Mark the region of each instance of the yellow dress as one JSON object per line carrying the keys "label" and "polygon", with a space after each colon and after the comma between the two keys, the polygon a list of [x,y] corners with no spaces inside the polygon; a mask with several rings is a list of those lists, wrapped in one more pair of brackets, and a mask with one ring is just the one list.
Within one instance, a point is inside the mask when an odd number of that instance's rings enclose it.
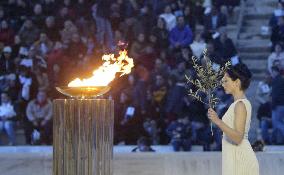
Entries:
{"label": "yellow dress", "polygon": [[258,161],[254,152],[248,140],[248,133],[250,128],[251,116],[251,106],[250,102],[246,99],[240,99],[232,103],[227,111],[224,115],[222,119],[224,123],[226,123],[229,127],[234,128],[234,117],[235,119],[234,112],[235,105],[238,101],[242,101],[245,104],[247,112],[247,115],[245,129],[245,134],[241,144],[238,145],[234,144],[223,132],[222,147],[222,175],[259,175],[259,166]]}

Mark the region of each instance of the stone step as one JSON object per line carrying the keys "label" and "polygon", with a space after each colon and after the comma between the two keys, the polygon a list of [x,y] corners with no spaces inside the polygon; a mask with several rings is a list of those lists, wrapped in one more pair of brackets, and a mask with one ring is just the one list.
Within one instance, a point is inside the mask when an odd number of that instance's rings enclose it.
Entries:
{"label": "stone step", "polygon": [[260,6],[247,7],[246,9],[246,13],[244,18],[247,20],[250,19],[248,20],[255,19],[259,19],[270,20],[268,19],[272,16],[273,10],[274,12],[275,7],[273,7],[265,5],[258,5]]}
{"label": "stone step", "polygon": [[257,39],[259,40],[250,39],[252,40],[239,40],[236,45],[240,53],[244,52],[255,53],[255,52],[260,53],[265,53],[270,52],[270,41],[268,40],[263,40]]}
{"label": "stone step", "polygon": [[254,32],[244,32],[240,33],[239,38],[239,39],[244,40],[254,39],[255,40],[268,40],[268,43],[270,39],[270,35],[262,35],[260,32],[256,31]]}
{"label": "stone step", "polygon": [[[228,24],[226,27],[226,31],[229,32],[235,32],[237,29],[237,25],[235,24]],[[204,30],[204,26],[202,25],[196,25],[196,31],[203,31]]]}
{"label": "stone step", "polygon": [[269,22],[269,20],[267,19],[248,19],[244,18],[244,21],[243,26],[250,26],[260,28],[262,26],[267,26]]}
{"label": "stone step", "polygon": [[[15,133],[16,137],[16,143],[14,144],[19,145],[24,145],[26,144],[25,133],[23,129],[16,129]],[[8,140],[6,133],[1,133],[0,136],[1,144],[6,145],[7,145],[9,141]]]}
{"label": "stone step", "polygon": [[262,59],[258,60],[252,59],[242,59],[243,63],[245,63],[251,70],[252,71],[258,73],[266,70],[267,68],[267,60]]}
{"label": "stone step", "polygon": [[239,54],[239,55],[241,59],[250,60],[263,60],[267,61],[267,59],[270,54],[270,52],[260,52],[262,53],[254,52],[253,53],[247,52],[242,52],[240,53]]}
{"label": "stone step", "polygon": [[251,0],[247,0],[246,4],[248,7],[259,6],[266,6],[273,7],[277,7],[278,2],[275,0],[257,0],[259,1]]}

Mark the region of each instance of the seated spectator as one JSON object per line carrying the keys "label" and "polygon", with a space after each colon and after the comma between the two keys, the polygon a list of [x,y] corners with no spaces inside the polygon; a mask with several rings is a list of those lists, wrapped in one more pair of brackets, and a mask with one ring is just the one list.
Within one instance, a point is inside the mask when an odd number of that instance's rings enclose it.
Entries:
{"label": "seated spectator", "polygon": [[193,37],[192,31],[188,25],[185,25],[184,18],[183,16],[179,16],[177,19],[177,25],[170,31],[169,38],[170,44],[170,48],[174,50],[180,49],[184,47],[188,46],[192,43]]}
{"label": "seated spectator", "polygon": [[151,29],[155,23],[155,16],[153,14],[153,10],[152,12],[151,6],[146,4],[146,5],[143,6],[140,10],[140,12],[137,18],[140,24],[140,26],[143,28],[140,30],[144,31],[146,36],[148,36],[150,33]]}
{"label": "seated spectator", "polygon": [[23,42],[24,45],[29,47],[30,46],[38,39],[39,35],[39,29],[33,24],[32,20],[28,19],[27,19],[22,26],[18,33],[18,34]]}
{"label": "seated spectator", "polygon": [[182,103],[183,103],[181,99],[183,99],[186,95],[186,89],[185,85],[186,81],[185,75],[190,76],[191,74],[189,70],[187,69],[186,68],[186,62],[182,60],[179,64],[178,62],[177,68],[171,71],[170,75],[171,77],[174,82],[172,83],[173,85],[169,88],[166,103],[166,113],[173,116],[173,118],[177,117],[175,116],[181,113],[182,109]]}
{"label": "seated spectator", "polygon": [[[29,138],[30,139],[27,140],[32,141],[30,137],[35,129],[36,130],[41,133],[40,134],[40,144],[51,144],[52,142],[52,102],[49,100],[45,91],[39,90],[37,93],[37,97],[28,103],[26,113],[28,120],[29,124],[29,128],[27,128],[27,134]],[[28,144],[32,144],[30,143],[28,142]]]}
{"label": "seated spectator", "polygon": [[228,37],[227,33],[226,28],[222,27],[223,28],[219,28],[219,30],[218,30],[220,34],[215,40],[214,38],[214,44],[216,48],[216,52],[217,50],[220,54],[221,58],[225,61],[227,61],[231,59],[232,57],[237,55],[237,51],[235,46],[231,38]]}
{"label": "seated spectator", "polygon": [[77,34],[78,30],[77,28],[71,20],[66,20],[64,23],[64,27],[60,32],[61,37],[61,41],[65,44],[67,44],[71,41],[73,34]]}
{"label": "seated spectator", "polygon": [[167,79],[169,75],[170,71],[170,69],[168,65],[161,59],[160,60],[159,58],[155,60],[155,62],[153,70],[151,72],[150,76],[151,80],[151,84],[154,84],[156,81],[157,75],[161,75],[164,79]]}
{"label": "seated spectator", "polygon": [[56,25],[55,17],[53,16],[47,16],[45,20],[45,24],[43,28],[44,33],[46,33],[47,37],[52,41],[54,42],[60,40],[60,36],[57,24]]}
{"label": "seated spectator", "polygon": [[192,30],[193,33],[195,33],[196,24],[196,20],[197,20],[196,16],[193,11],[193,9],[189,6],[191,5],[187,5],[185,7],[184,6],[183,15],[185,19],[185,24],[188,25],[189,25],[189,26]]}
{"label": "seated spectator", "polygon": [[267,71],[265,80],[259,82],[256,91],[256,99],[259,104],[259,106],[257,110],[257,118],[258,118],[260,122],[260,126],[262,139],[266,144],[271,144],[272,142],[272,138],[273,137],[269,136],[268,129],[273,127],[272,126],[271,113],[272,112],[271,105],[271,95],[270,97],[271,91],[271,79],[269,71],[268,73]]}
{"label": "seated spectator", "polygon": [[40,55],[41,57],[45,57],[47,53],[51,51],[53,44],[49,39],[46,34],[47,33],[41,33],[40,36],[39,40],[36,41],[33,45],[34,46],[32,46],[36,53]]}
{"label": "seated spectator", "polygon": [[277,67],[272,67],[272,83],[271,85],[272,89],[271,93],[272,97],[272,125],[275,133],[277,137],[276,142],[278,144],[280,144],[284,142],[284,122],[283,118],[284,114],[284,77],[280,72],[281,70]]}
{"label": "seated spectator", "polygon": [[169,42],[168,37],[169,33],[166,27],[166,23],[164,19],[164,18],[159,17],[157,21],[157,22],[156,26],[153,27],[152,32],[157,38],[157,42],[159,46],[160,49],[164,49],[168,48]]}
{"label": "seated spectator", "polygon": [[139,23],[136,18],[132,15],[128,16],[126,16],[123,22],[120,23],[119,29],[122,33],[123,37],[125,40],[125,41],[129,42],[129,46],[131,47],[132,43],[141,32]]}
{"label": "seated spectator", "polygon": [[212,39],[212,37],[211,35],[215,33],[218,29],[219,28],[227,25],[227,21],[226,17],[223,13],[219,12],[219,10],[214,6],[212,6],[211,12],[209,14],[205,15],[204,19],[205,39],[207,41],[211,39]]}
{"label": "seated spectator", "polygon": [[168,135],[171,139],[171,141],[170,141],[173,146],[174,151],[190,151],[191,149],[191,138],[190,140],[191,128],[190,123],[187,117],[182,117],[184,118],[180,118],[175,121],[172,121],[168,127],[167,127],[166,131]]}
{"label": "seated spectator", "polygon": [[14,34],[15,36],[14,30],[11,28],[6,20],[2,20],[1,22],[0,31],[0,42],[3,42],[5,46],[6,45],[10,45],[13,44]]}
{"label": "seated spectator", "polygon": [[32,14],[31,18],[36,26],[37,26],[41,29],[43,28],[45,20],[45,15],[43,11],[43,8],[41,4],[38,3],[34,5],[33,8],[33,16]]}
{"label": "seated spectator", "polygon": [[0,76],[6,75],[7,74],[14,73],[15,71],[15,66],[13,58],[11,57],[12,49],[10,46],[6,46],[5,48],[4,46],[3,53],[0,57]]}
{"label": "seated spectator", "polygon": [[143,123],[143,127],[147,134],[151,139],[153,144],[156,145],[158,145],[160,142],[159,131],[159,127],[158,129],[157,123],[154,119],[146,118],[144,122]]}
{"label": "seated spectator", "polygon": [[176,17],[172,12],[171,6],[170,5],[166,5],[168,6],[165,6],[164,11],[164,13],[160,14],[159,18],[160,17],[164,19],[166,23],[166,27],[168,31],[171,31],[176,25]]}
{"label": "seated spectator", "polygon": [[[217,51],[213,42],[208,42],[206,46],[208,58],[209,57],[213,63],[214,64],[217,66],[223,65],[224,63],[224,61],[219,52]],[[201,61],[204,62],[202,61],[206,61],[202,59]]]}
{"label": "seated spectator", "polygon": [[129,55],[134,59],[139,60],[140,56],[145,52],[146,48],[145,34],[143,33],[139,33],[137,39],[138,40],[135,40],[130,49]]}
{"label": "seated spectator", "polygon": [[0,117],[0,134],[4,129],[7,134],[9,139],[9,141],[8,145],[14,145],[15,143],[15,131],[14,127],[16,118],[17,115],[15,106],[11,100],[8,94],[9,93],[3,92],[1,94]]}
{"label": "seated spectator", "polygon": [[192,44],[190,44],[190,47],[194,56],[199,59],[200,59],[203,54],[204,49],[206,48],[206,44],[203,38],[202,37],[201,33],[197,33],[195,36],[195,37]]}
{"label": "seated spectator", "polygon": [[275,28],[273,27],[277,26],[279,18],[284,16],[284,3],[282,2],[278,2],[278,5],[276,9],[274,9],[273,13],[269,21],[269,25],[271,28]]}
{"label": "seated spectator", "polygon": [[149,139],[145,137],[140,137],[137,142],[137,144],[138,146],[133,149],[132,152],[155,152],[155,150],[151,148],[151,144]]}
{"label": "seated spectator", "polygon": [[274,66],[278,66],[276,65],[275,65],[275,61],[280,61],[278,62],[284,61],[284,54],[282,46],[280,43],[277,43],[276,45],[275,43],[274,50],[269,56],[267,62],[268,66],[267,67],[270,74],[272,73],[271,67],[272,68]]}
{"label": "seated spectator", "polygon": [[[183,98],[183,112],[188,115],[189,119],[191,123],[191,138],[192,144],[198,144],[203,146],[203,150],[205,151],[209,151],[210,149],[210,131],[209,122],[208,118],[206,114],[206,110],[204,104],[196,100],[192,97],[187,96]],[[219,137],[219,143],[217,138],[216,140],[218,142],[216,143],[218,148],[218,145],[220,149],[221,144],[221,140]],[[220,134],[215,136],[217,137],[221,135]]]}
{"label": "seated spectator", "polygon": [[272,29],[271,37],[270,37],[272,44],[272,48],[274,48],[277,43],[280,43],[284,41],[284,16],[280,16],[282,17],[279,17],[277,25],[274,27]]}
{"label": "seated spectator", "polygon": [[227,25],[227,21],[226,16],[219,11],[215,6],[212,6],[211,12],[205,16],[204,23],[205,31],[207,31],[211,33],[214,33],[220,27],[225,26]]}
{"label": "seated spectator", "polygon": [[44,91],[48,92],[49,88],[49,81],[48,76],[46,72],[46,69],[42,67],[38,66],[36,67],[35,67],[33,71],[35,75],[37,81],[38,87],[40,90],[44,90]]}

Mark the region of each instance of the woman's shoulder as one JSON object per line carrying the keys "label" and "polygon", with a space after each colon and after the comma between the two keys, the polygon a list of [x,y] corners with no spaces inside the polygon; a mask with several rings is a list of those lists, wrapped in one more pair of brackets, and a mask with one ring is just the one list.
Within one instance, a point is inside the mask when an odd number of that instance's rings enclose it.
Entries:
{"label": "woman's shoulder", "polygon": [[246,111],[247,110],[251,108],[251,104],[249,100],[246,98],[242,98],[244,99],[239,99],[233,102],[233,105],[235,109],[237,108],[241,108],[245,107]]}

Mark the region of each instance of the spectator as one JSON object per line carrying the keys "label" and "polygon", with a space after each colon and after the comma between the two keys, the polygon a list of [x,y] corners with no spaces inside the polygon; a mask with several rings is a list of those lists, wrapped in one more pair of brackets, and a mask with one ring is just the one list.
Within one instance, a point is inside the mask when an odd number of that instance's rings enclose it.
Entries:
{"label": "spectator", "polygon": [[49,81],[47,73],[46,74],[45,69],[39,66],[38,66],[34,68],[34,74],[35,74],[38,86],[38,89],[48,92],[49,88]]}
{"label": "spectator", "polygon": [[274,48],[274,52],[273,52],[269,55],[267,63],[268,63],[268,66],[267,67],[270,74],[272,74],[272,70],[271,70],[273,66],[278,66],[274,63],[277,61],[282,62],[280,61],[284,61],[284,54],[282,46],[280,43],[276,43],[278,44],[275,44]]}
{"label": "spectator", "polygon": [[[224,63],[224,61],[219,52],[217,51],[213,42],[208,42],[206,46],[208,58],[211,58],[211,60],[213,63],[214,64],[218,67]],[[201,61],[205,62],[203,61],[206,61],[202,59]]]}
{"label": "spectator", "polygon": [[170,44],[170,48],[174,50],[180,49],[184,47],[188,46],[192,43],[193,37],[192,31],[191,31],[190,27],[185,25],[184,21],[184,17],[183,16],[179,16],[177,19],[177,24],[170,32],[169,38]]}
{"label": "spectator", "polygon": [[[130,53],[129,53],[132,58],[137,60],[137,59],[139,60],[141,56],[146,49],[146,47],[145,34],[143,33],[139,33],[137,38],[131,46]],[[142,61],[141,59],[140,61]]]}
{"label": "spectator", "polygon": [[45,14],[43,14],[43,10],[42,5],[38,3],[39,4],[35,4],[33,7],[33,14],[31,18],[35,25],[41,28],[43,28],[45,20]]}
{"label": "spectator", "polygon": [[[273,76],[272,83],[272,93],[271,91],[272,97],[272,124],[273,128],[279,137],[278,137],[277,138],[276,143],[283,143],[284,131],[284,122],[283,118],[284,114],[284,79],[283,75],[280,74],[280,72],[279,68],[275,67],[272,67],[272,78]],[[277,139],[280,137],[281,139]]]}
{"label": "spectator", "polygon": [[227,61],[231,59],[232,57],[237,55],[237,52],[234,44],[232,40],[232,39],[227,36],[226,28],[219,28],[219,30],[220,36],[218,37],[214,40],[216,49],[220,54],[221,58],[225,61]]}
{"label": "spectator", "polygon": [[11,45],[13,42],[14,36],[15,34],[13,29],[9,26],[7,21],[6,20],[2,20],[1,22],[0,31],[0,42],[3,42],[5,46],[6,45]]}
{"label": "spectator", "polygon": [[165,20],[166,24],[167,30],[170,31],[176,26],[176,17],[172,12],[171,6],[170,5],[166,5],[168,6],[165,6],[164,10],[164,14],[163,12],[159,17],[163,18]]}
{"label": "spectator", "polygon": [[275,48],[273,47],[277,44],[275,43],[280,43],[284,41],[284,16],[280,17],[279,16],[278,22],[276,26],[272,28],[271,40],[272,44],[272,48]]}
{"label": "spectator", "polygon": [[35,51],[35,52],[39,54],[39,56],[44,57],[45,57],[48,52],[50,52],[53,44],[49,39],[46,34],[47,33],[41,33],[40,36],[39,40],[36,41],[33,45],[34,46],[32,46]]}
{"label": "spectator", "polygon": [[150,33],[151,29],[155,22],[155,18],[153,14],[153,12],[151,8],[151,6],[146,4],[147,5],[145,5],[140,9],[140,13],[138,17],[137,17],[141,27],[142,27],[142,31],[146,34],[147,37]]}
{"label": "spectator", "polygon": [[168,127],[167,130],[168,135],[171,139],[171,143],[173,146],[174,151],[182,151],[180,150],[186,151],[190,151],[191,149],[191,144],[190,137],[191,129],[189,121],[187,117],[183,117],[185,118],[180,118],[175,121],[172,121]]}
{"label": "spectator", "polygon": [[129,45],[131,48],[132,43],[138,35],[140,33],[141,33],[140,29],[141,29],[136,18],[131,15],[132,16],[127,16],[121,24],[120,23],[119,30],[122,31],[123,37],[126,41],[129,41]]}
{"label": "spectator", "polygon": [[197,18],[196,17],[193,11],[193,8],[190,7],[190,5],[186,5],[183,11],[183,15],[185,19],[185,23],[187,26],[188,24],[191,29],[193,33],[195,33],[196,23]]}
{"label": "spectator", "polygon": [[[49,100],[45,91],[39,90],[37,93],[37,97],[28,103],[26,114],[28,119],[29,125],[29,127],[27,127],[27,131],[28,141],[31,141],[31,136],[34,130],[38,130],[40,133],[41,144],[51,144],[52,142],[52,102]],[[27,142],[30,143],[32,142]]]}
{"label": "spectator", "polygon": [[0,76],[6,75],[7,74],[14,73],[15,71],[15,67],[13,58],[11,57],[12,49],[10,46],[6,46],[5,48],[4,46],[3,53],[0,58],[0,68],[1,66],[0,72]]}
{"label": "spectator", "polygon": [[199,59],[200,59],[203,54],[203,52],[206,47],[206,42],[205,44],[203,37],[202,39],[201,33],[197,33],[195,36],[195,38],[192,44],[190,44],[190,47],[194,56]]}
{"label": "spectator", "polygon": [[21,40],[22,40],[24,45],[28,47],[30,46],[38,39],[39,35],[39,29],[33,24],[32,20],[28,19],[27,19],[22,26],[18,34],[19,35]]}
{"label": "spectator", "polygon": [[60,39],[60,35],[58,31],[59,31],[58,27],[56,23],[55,18],[54,16],[49,16],[45,18],[45,24],[43,28],[44,34],[45,32],[47,36],[51,41],[56,42],[54,41],[59,41]]}
{"label": "spectator", "polygon": [[284,3],[282,2],[278,2],[278,5],[276,9],[274,9],[273,15],[271,17],[269,21],[269,26],[272,28],[276,27],[278,23],[279,18],[284,16]]}
{"label": "spectator", "polygon": [[227,24],[227,20],[225,15],[220,12],[219,11],[215,6],[212,6],[211,12],[205,16],[204,23],[205,31],[212,33],[214,33],[220,27],[226,26]]}
{"label": "spectator", "polygon": [[16,117],[17,115],[15,105],[14,105],[9,96],[8,93],[4,92],[2,92],[1,95],[0,115],[0,131],[1,133],[4,129],[7,134],[9,139],[9,141],[8,145],[10,145],[10,146],[15,144],[15,128],[14,130]]}
{"label": "spectator", "polygon": [[103,10],[106,10],[108,5],[106,0],[106,4],[105,1],[101,1],[100,3],[94,5],[93,10],[93,17],[96,22],[97,35],[96,36],[97,40],[101,46],[102,46],[106,47],[102,49],[105,51],[113,51],[114,49],[114,44],[113,35],[110,22],[106,16],[103,16],[107,14],[108,14],[109,10],[105,11]]}
{"label": "spectator", "polygon": [[71,20],[66,20],[64,23],[64,27],[60,32],[61,37],[61,41],[65,44],[69,44],[69,42],[70,42],[73,35],[73,34],[77,34],[78,30],[77,28]]}
{"label": "spectator", "polygon": [[157,25],[153,27],[152,32],[157,38],[158,41],[157,42],[159,46],[159,48],[164,49],[168,48],[169,42],[168,37],[169,33],[166,27],[166,23],[164,19],[164,18],[159,17],[157,21]]}
{"label": "spectator", "polygon": [[271,77],[269,72],[267,72],[266,75],[265,80],[259,82],[256,91],[256,99],[259,104],[259,106],[257,112],[257,118],[258,118],[260,122],[260,126],[262,139],[266,144],[271,144],[272,142],[272,138],[269,134],[268,129],[273,127],[272,126],[271,113],[272,113],[271,104]]}
{"label": "spectator", "polygon": [[159,127],[158,129],[157,123],[154,119],[146,118],[144,122],[143,123],[143,127],[146,132],[151,139],[153,144],[156,145],[158,145],[160,142],[159,131]]}
{"label": "spectator", "polygon": [[55,13],[58,9],[58,6],[54,0],[45,0],[42,2],[43,12],[44,14],[48,16],[55,14]]}
{"label": "spectator", "polygon": [[151,145],[149,139],[145,137],[140,137],[137,142],[137,144],[138,146],[133,149],[132,152],[155,152],[155,150],[151,148]]}
{"label": "spectator", "polygon": [[[199,144],[203,146],[203,150],[205,151],[209,151],[210,149],[210,134],[209,121],[206,115],[206,110],[204,104],[196,100],[191,97],[184,97],[183,100],[183,112],[188,115],[189,119],[191,123],[191,140],[193,144]],[[218,141],[216,143],[216,147],[220,149],[221,145],[221,138],[217,139],[214,140]],[[220,133],[219,135],[216,135],[216,137],[220,137]],[[217,134],[219,133],[214,132]]]}

